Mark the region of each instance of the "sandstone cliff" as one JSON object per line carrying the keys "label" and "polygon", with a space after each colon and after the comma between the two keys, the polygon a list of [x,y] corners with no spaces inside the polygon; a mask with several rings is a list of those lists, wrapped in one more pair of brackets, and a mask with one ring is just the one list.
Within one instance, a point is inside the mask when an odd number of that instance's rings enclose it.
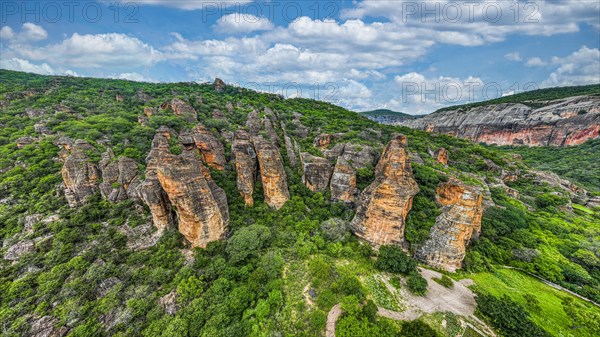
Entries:
{"label": "sandstone cliff", "polygon": [[165,155],[157,167],[157,177],[169,200],[176,210],[179,230],[194,247],[205,247],[209,242],[222,239],[226,233],[228,220],[227,204],[222,205],[223,190],[215,190],[216,185],[210,186],[210,182],[206,177],[201,167],[202,163],[187,158],[183,156]]}
{"label": "sandstone cliff", "polygon": [[333,172],[330,185],[332,199],[336,201],[347,202],[347,203],[354,202],[357,194],[357,181],[355,169],[342,158],[338,159]]}
{"label": "sandstone cliff", "polygon": [[146,179],[141,185],[139,191],[144,201],[148,206],[151,212],[154,226],[161,230],[174,225],[174,216],[172,208],[167,196],[160,183],[157,176],[157,169],[161,161],[164,154],[170,153],[168,142],[171,136],[170,131],[160,128],[154,138],[151,150],[146,159],[147,166],[145,175]]}
{"label": "sandstone cliff", "polygon": [[409,155],[407,149],[407,140],[405,136],[401,135],[393,139],[385,148],[375,171],[375,180],[361,194],[357,202],[357,210],[351,226],[356,235],[377,247],[388,244],[404,244],[405,218],[412,206],[413,197],[418,193],[419,188],[413,177]]}
{"label": "sandstone cliff", "polygon": [[401,124],[409,127],[466,138],[474,141],[500,145],[559,146],[579,145],[590,139],[598,138],[600,134],[600,97],[579,96],[547,102],[536,102],[544,106],[536,109],[520,103],[510,103],[482,106],[470,108],[436,112],[418,119],[406,121]]}
{"label": "sandstone cliff", "polygon": [[416,257],[431,266],[451,271],[461,268],[462,262],[466,253],[466,247],[472,237],[476,237],[480,234],[483,208],[482,203],[483,198],[481,192],[456,180],[452,180],[441,184],[436,190],[436,201],[442,208],[442,213],[436,220],[436,224],[430,229],[430,238],[416,251]]}
{"label": "sandstone cliff", "polygon": [[102,174],[102,183],[100,183],[100,190],[103,197],[107,200],[113,202],[119,202],[128,199],[135,199],[139,198],[138,189],[140,182],[138,177],[137,168],[138,164],[135,160],[123,156],[116,159],[113,151],[109,148],[106,152],[102,154],[102,159],[98,165]]}
{"label": "sandstone cliff", "polygon": [[268,141],[260,137],[254,137],[253,141],[258,160],[265,201],[269,206],[278,209],[282,207],[290,198],[287,182],[286,174],[284,170],[283,161],[277,147]]}
{"label": "sandstone cliff", "polygon": [[257,156],[253,145],[247,132],[242,130],[238,130],[235,135],[235,138],[232,144],[232,156],[237,174],[237,187],[247,206],[251,206],[254,204],[253,195],[255,180],[257,172]]}
{"label": "sandstone cliff", "polygon": [[303,169],[302,182],[313,192],[322,192],[328,188],[332,172],[332,167],[330,163],[327,159],[314,156],[308,153],[301,153],[302,171]]}
{"label": "sandstone cliff", "polygon": [[70,153],[64,160],[61,174],[63,179],[64,193],[67,201],[70,207],[77,207],[83,205],[87,198],[98,192],[98,182],[100,177],[100,173],[96,164],[92,162],[85,151],[92,151],[93,147],[88,143],[82,140],[77,140],[73,144],[65,143],[63,147],[65,151],[70,151]]}
{"label": "sandstone cliff", "polygon": [[224,170],[226,163],[225,152],[223,144],[207,129],[203,125],[199,124],[191,131],[180,135],[181,143],[186,146],[193,145],[199,150],[203,160],[208,166],[218,170]]}

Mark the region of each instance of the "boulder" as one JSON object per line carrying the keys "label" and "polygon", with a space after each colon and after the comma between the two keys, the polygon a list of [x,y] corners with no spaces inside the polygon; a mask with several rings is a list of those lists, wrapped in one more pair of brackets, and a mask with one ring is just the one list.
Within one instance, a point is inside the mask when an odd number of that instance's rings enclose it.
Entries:
{"label": "boulder", "polygon": [[449,159],[448,151],[444,148],[440,148],[434,152],[433,155],[433,156],[436,161],[437,162],[443,165],[447,165],[448,163],[448,157]]}
{"label": "boulder", "polygon": [[183,145],[194,145],[199,150],[203,160],[208,166],[218,170],[224,170],[226,163],[225,152],[224,147],[220,140],[212,134],[213,133],[200,124],[199,123],[192,131],[181,135],[180,139]]}
{"label": "boulder", "polygon": [[221,93],[224,89],[226,85],[224,81],[223,80],[219,78],[215,78],[213,85],[214,89],[219,93]]}
{"label": "boulder", "polygon": [[375,169],[375,179],[361,194],[357,202],[357,210],[351,224],[353,232],[360,238],[368,242],[375,247],[392,244],[404,244],[405,219],[412,206],[413,197],[418,193],[419,188],[413,177],[411,165],[407,147],[407,140],[405,136],[399,135],[394,138],[384,149],[380,160]]}

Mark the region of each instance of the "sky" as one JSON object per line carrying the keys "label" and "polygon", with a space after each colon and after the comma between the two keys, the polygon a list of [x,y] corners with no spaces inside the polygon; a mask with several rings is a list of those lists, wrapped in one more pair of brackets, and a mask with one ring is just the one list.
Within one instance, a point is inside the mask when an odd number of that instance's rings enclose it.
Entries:
{"label": "sky", "polygon": [[545,1],[387,1],[383,0],[343,1],[186,0],[94,1],[5,1],[0,2],[0,68],[44,74],[112,78],[152,82],[211,82],[217,77],[230,84],[291,97],[304,97],[328,101],[356,111],[387,109],[413,114],[429,113],[441,107],[488,99],[539,88],[600,83],[600,0]]}

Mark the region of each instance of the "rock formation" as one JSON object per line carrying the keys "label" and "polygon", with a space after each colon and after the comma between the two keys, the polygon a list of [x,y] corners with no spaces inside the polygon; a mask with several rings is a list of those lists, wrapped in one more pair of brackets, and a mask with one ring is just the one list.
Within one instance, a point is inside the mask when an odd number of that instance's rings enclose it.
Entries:
{"label": "rock formation", "polygon": [[353,166],[355,168],[365,168],[374,166],[377,162],[378,157],[378,153],[370,146],[347,143],[341,143],[334,145],[330,150],[322,150],[325,157],[334,163],[339,158],[343,159]]}
{"label": "rock formation", "polygon": [[22,149],[26,146],[32,144],[36,141],[36,139],[29,136],[19,137],[15,142],[18,149]]}
{"label": "rock formation", "polygon": [[116,159],[113,151],[109,148],[106,152],[102,154],[102,159],[98,165],[102,174],[102,183],[100,183],[100,190],[103,197],[107,200],[113,202],[119,202],[128,199],[139,199],[138,189],[140,182],[138,176],[138,163],[134,160],[130,158],[122,156]]}
{"label": "rock formation", "polygon": [[215,78],[213,85],[215,90],[219,93],[221,93],[225,87],[226,86],[225,82],[221,79],[219,78]]}
{"label": "rock formation", "polygon": [[440,148],[434,152],[433,155],[433,156],[437,162],[443,165],[447,165],[449,156],[448,151],[444,148]]}
{"label": "rock formation", "polygon": [[406,216],[412,206],[413,197],[418,193],[419,188],[413,177],[411,165],[407,147],[407,140],[405,136],[399,134],[384,148],[382,156],[375,170],[375,180],[359,196],[356,214],[350,225],[357,236],[367,241],[376,247],[388,244],[404,244],[404,230]]}
{"label": "rock formation", "polygon": [[580,145],[589,139],[594,139],[600,137],[600,98],[591,96],[578,96],[551,101],[534,102],[544,106],[535,109],[521,103],[509,103],[494,105],[489,105],[436,112],[422,118],[406,121],[401,124],[409,127],[471,139],[476,142],[501,145],[556,146]]}
{"label": "rock formation", "polygon": [[144,200],[150,208],[155,226],[162,229],[175,223],[174,213],[179,230],[194,247],[205,247],[209,242],[221,239],[226,234],[229,217],[226,195],[224,191],[215,184],[210,175],[210,171],[202,164],[194,147],[187,147],[182,155],[171,154],[168,141],[171,136],[170,130],[160,128],[154,139],[152,149],[147,159],[148,163],[145,181],[140,189]]}
{"label": "rock formation", "polygon": [[247,206],[251,206],[254,204],[253,195],[257,166],[257,156],[249,136],[244,130],[238,130],[236,133],[235,138],[232,144],[232,156],[235,163],[235,167],[237,174],[237,187]]}
{"label": "rock formation", "polygon": [[436,201],[442,208],[442,213],[436,220],[436,224],[430,229],[430,238],[417,250],[416,257],[431,266],[451,271],[461,268],[462,262],[466,253],[466,248],[471,238],[479,236],[483,209],[482,205],[483,195],[475,188],[464,184],[456,180],[452,180],[441,184],[436,190]]}
{"label": "rock formation", "polygon": [[348,202],[346,203],[354,202],[357,192],[357,183],[356,172],[353,167],[348,164],[342,157],[337,162],[333,171],[330,184],[331,198],[335,201]]}
{"label": "rock formation", "polygon": [[287,180],[281,156],[278,148],[268,141],[260,137],[254,137],[253,141],[259,164],[261,178],[265,201],[270,206],[279,209],[289,200],[290,196],[287,184]]}
{"label": "rock formation", "polygon": [[313,192],[320,192],[327,189],[332,173],[332,168],[330,163],[327,159],[314,156],[308,153],[302,153],[301,156],[302,168],[303,172],[302,179],[303,183]]}
{"label": "rock formation", "polygon": [[195,122],[197,119],[197,113],[191,105],[184,101],[178,98],[173,98],[170,103],[170,106],[174,114],[176,115],[185,117],[188,122]]}
{"label": "rock formation", "polygon": [[87,198],[93,195],[98,191],[99,171],[97,165],[92,163],[85,151],[90,151],[94,149],[90,144],[82,140],[78,140],[72,145],[65,145],[64,149],[71,152],[64,160],[61,174],[63,179],[64,193],[70,207],[76,207],[81,206],[85,203]]}
{"label": "rock formation", "polygon": [[320,134],[315,138],[314,142],[314,146],[320,149],[326,149],[334,140],[338,139],[340,135],[336,134]]}
{"label": "rock formation", "polygon": [[164,154],[170,153],[169,142],[171,135],[168,130],[161,128],[154,137],[151,150],[146,159],[147,166],[145,175],[146,179],[140,187],[140,193],[144,201],[150,209],[154,225],[160,230],[166,229],[174,224],[174,217],[172,208],[167,195],[161,186],[157,176],[157,168],[162,160]]}
{"label": "rock formation", "polygon": [[209,242],[222,239],[227,232],[228,218],[227,204],[222,205],[223,190],[218,196],[214,189],[215,185],[211,186],[202,169],[200,161],[191,160],[183,156],[163,155],[161,160],[156,169],[157,177],[169,200],[176,210],[179,230],[194,247],[205,247]]}
{"label": "rock formation", "polygon": [[224,170],[226,163],[225,152],[223,144],[207,129],[199,123],[192,132],[180,135],[180,139],[183,145],[195,145],[198,150],[199,150],[203,160],[208,166],[218,170]]}

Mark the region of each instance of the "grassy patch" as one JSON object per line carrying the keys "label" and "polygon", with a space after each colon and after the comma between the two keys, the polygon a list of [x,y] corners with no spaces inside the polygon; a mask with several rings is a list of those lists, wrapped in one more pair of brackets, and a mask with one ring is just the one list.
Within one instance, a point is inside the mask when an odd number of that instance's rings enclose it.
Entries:
{"label": "grassy patch", "polygon": [[368,276],[365,281],[365,284],[372,296],[374,301],[378,306],[391,310],[398,311],[400,310],[400,306],[396,297],[393,293],[390,292],[383,281],[373,276]]}
{"label": "grassy patch", "polygon": [[[571,297],[571,295],[548,286],[540,281],[521,272],[515,270],[505,269],[499,269],[492,273],[487,272],[483,273],[464,274],[464,276],[475,281],[476,285],[474,287],[478,290],[499,297],[503,295],[508,295],[514,301],[523,307],[530,315],[532,320],[551,334],[555,336],[573,336],[573,330],[570,329],[570,319],[564,311],[561,302],[562,298],[567,297]],[[526,293],[535,296],[539,302],[539,308],[531,308],[526,301]],[[592,336],[578,331],[578,336]],[[574,300],[584,302],[579,299]]]}
{"label": "grassy patch", "polygon": [[592,210],[582,205],[576,204],[572,204],[573,209],[575,209],[583,212],[587,214],[593,214],[596,213]]}

